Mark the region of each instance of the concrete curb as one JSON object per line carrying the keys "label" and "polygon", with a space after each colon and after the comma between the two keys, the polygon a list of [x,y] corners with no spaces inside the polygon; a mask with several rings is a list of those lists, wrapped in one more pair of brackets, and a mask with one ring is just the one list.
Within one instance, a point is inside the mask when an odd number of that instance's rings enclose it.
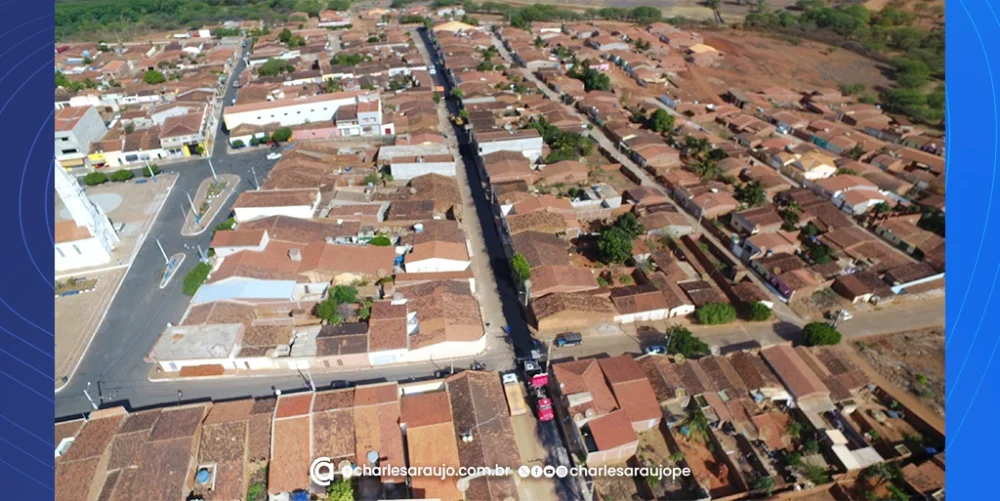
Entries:
{"label": "concrete curb", "polygon": [[159,288],[162,290],[170,283],[185,260],[187,255],[184,253],[177,253],[171,257],[171,263],[176,259],[176,264],[169,264],[165,270],[161,279]]}
{"label": "concrete curb", "polygon": [[[242,180],[239,176],[231,175],[232,176],[236,178],[232,186],[228,186],[225,192],[225,196],[218,200],[217,205],[216,204],[206,219],[210,222],[218,215],[221,209],[236,190],[237,186]],[[195,232],[186,232],[184,228],[188,225],[186,219],[183,227],[182,225],[181,236],[186,237],[196,236],[200,235],[209,229],[210,225],[206,224],[206,226]],[[231,176],[224,173],[223,176]]]}

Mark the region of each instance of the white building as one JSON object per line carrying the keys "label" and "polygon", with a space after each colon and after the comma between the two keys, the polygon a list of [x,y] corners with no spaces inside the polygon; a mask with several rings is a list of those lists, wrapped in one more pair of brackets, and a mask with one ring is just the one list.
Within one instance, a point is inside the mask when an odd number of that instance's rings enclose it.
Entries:
{"label": "white building", "polygon": [[111,252],[118,243],[119,238],[103,210],[89,199],[77,181],[63,169],[56,168],[55,185],[57,193],[73,220],[57,224],[55,234],[55,269],[61,271],[110,263],[111,259]]}
{"label": "white building", "polygon": [[412,251],[404,257],[404,266],[406,273],[426,273],[459,272],[466,270],[471,265],[469,244],[467,241],[463,243],[446,241],[432,241],[417,244],[413,247]]}
{"label": "white building", "polygon": [[435,155],[404,157],[395,157],[389,163],[392,176],[396,179],[403,180],[408,180],[420,176],[428,174],[437,174],[453,178],[456,174],[456,159],[450,154],[443,155]]}
{"label": "white building", "polygon": [[239,369],[236,360],[244,330],[244,325],[234,324],[200,325],[188,326],[171,326],[161,335],[147,356],[147,360],[158,365],[165,372],[177,372],[186,367],[209,365],[219,365],[226,369]]}
{"label": "white building", "polygon": [[473,132],[474,140],[477,146],[480,157],[499,151],[514,151],[519,152],[535,164],[540,159],[544,144],[543,139],[536,129],[503,130],[492,130],[480,132]]}
{"label": "white building", "polygon": [[320,193],[318,189],[297,189],[295,190],[269,190],[247,191],[241,194],[234,205],[235,219],[237,223],[273,216],[285,216],[303,219],[311,219],[315,213],[320,202]]}
{"label": "white building", "polygon": [[[227,129],[232,130],[241,125],[246,124],[261,126],[277,123],[283,126],[293,126],[307,123],[332,122],[339,108],[373,100],[379,100],[379,116],[381,110],[379,94],[366,94],[355,92],[342,92],[297,98],[283,99],[225,107],[223,118]],[[375,120],[380,123],[380,116]]]}
{"label": "white building", "polygon": [[63,168],[83,166],[88,155],[91,143],[102,139],[107,132],[107,128],[96,107],[91,106],[86,108],[68,107],[60,109],[56,114],[55,121],[55,158]]}

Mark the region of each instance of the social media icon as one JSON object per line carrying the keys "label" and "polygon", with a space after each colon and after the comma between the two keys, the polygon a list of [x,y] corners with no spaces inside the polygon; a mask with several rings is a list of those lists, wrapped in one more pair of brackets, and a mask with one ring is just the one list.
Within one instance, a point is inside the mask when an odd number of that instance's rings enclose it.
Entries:
{"label": "social media icon", "polygon": [[540,478],[543,474],[543,470],[542,466],[536,465],[531,467],[531,476],[535,478]]}
{"label": "social media icon", "polygon": [[569,472],[567,467],[562,465],[561,465],[556,468],[555,473],[559,478],[565,478],[568,474]]}
{"label": "social media icon", "polygon": [[543,468],[543,473],[546,478],[553,478],[555,475],[555,467],[550,465],[548,465]]}
{"label": "social media icon", "polygon": [[521,478],[526,478],[531,475],[531,469],[528,465],[523,465],[518,468],[518,473]]}

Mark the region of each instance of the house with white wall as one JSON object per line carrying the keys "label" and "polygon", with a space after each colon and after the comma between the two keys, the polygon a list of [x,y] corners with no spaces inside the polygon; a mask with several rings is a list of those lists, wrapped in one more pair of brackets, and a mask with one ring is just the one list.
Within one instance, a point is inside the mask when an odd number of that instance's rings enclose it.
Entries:
{"label": "house with white wall", "polygon": [[292,190],[268,190],[246,191],[238,197],[234,205],[235,221],[239,223],[261,218],[273,216],[285,216],[303,219],[311,219],[316,212],[320,201],[320,193],[318,189],[296,189]]}

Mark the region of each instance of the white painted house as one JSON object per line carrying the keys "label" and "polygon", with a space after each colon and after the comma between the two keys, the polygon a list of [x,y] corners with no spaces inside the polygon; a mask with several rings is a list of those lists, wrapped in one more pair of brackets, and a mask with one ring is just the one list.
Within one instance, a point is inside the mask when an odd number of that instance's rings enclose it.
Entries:
{"label": "white painted house", "polygon": [[404,180],[408,180],[420,176],[428,174],[437,174],[453,178],[456,174],[456,160],[450,153],[441,155],[427,155],[403,157],[396,157],[391,160],[389,164],[391,173],[395,179]]}
{"label": "white painted house", "polygon": [[109,249],[105,248],[100,239],[94,236],[86,226],[77,226],[73,220],[59,222],[55,224],[55,268],[56,272],[102,265],[110,263],[112,258]]}
{"label": "white painted house", "polygon": [[289,98],[225,107],[223,118],[227,130],[232,130],[241,125],[246,124],[261,126],[277,123],[283,126],[293,126],[307,123],[331,122],[341,107],[380,99],[379,95],[355,92],[342,92],[313,96]]}
{"label": "white painted house", "polygon": [[414,245],[412,251],[404,256],[404,268],[407,273],[430,273],[459,272],[468,269],[471,263],[470,257],[471,253],[468,241],[462,243],[439,241],[431,241]]}
{"label": "white painted house", "polygon": [[261,218],[273,216],[285,216],[303,219],[311,219],[316,212],[320,201],[320,193],[318,189],[297,189],[293,190],[269,190],[247,191],[241,194],[234,205],[235,221],[239,223]]}
{"label": "white painted house", "polygon": [[499,151],[514,151],[519,152],[535,164],[540,159],[544,144],[543,139],[536,129],[523,129],[507,130],[503,129],[478,132],[473,131],[474,139],[480,157]]}
{"label": "white painted house", "polygon": [[237,252],[246,251],[253,251],[260,252],[265,249],[269,241],[269,236],[266,230],[240,230],[221,231],[217,231],[210,244],[210,248],[214,249],[217,257],[224,258]]}

